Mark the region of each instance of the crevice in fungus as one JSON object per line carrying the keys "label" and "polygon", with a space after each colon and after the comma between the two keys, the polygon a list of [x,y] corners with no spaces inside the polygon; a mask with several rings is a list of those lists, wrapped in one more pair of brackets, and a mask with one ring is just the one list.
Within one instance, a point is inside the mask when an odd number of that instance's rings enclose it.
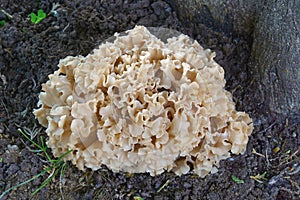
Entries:
{"label": "crevice in fungus", "polygon": [[223,127],[222,129],[216,130],[220,133],[225,133],[225,132],[227,128],[228,127]]}
{"label": "crevice in fungus", "polygon": [[167,111],[167,116],[170,122],[172,122],[174,118],[174,112],[170,112],[172,111],[170,110]]}
{"label": "crevice in fungus", "polygon": [[60,97],[64,94],[63,93],[62,91],[58,93],[58,97]]}
{"label": "crevice in fungus", "polygon": [[164,91],[168,92],[168,93],[172,91],[172,90],[164,88],[165,87],[159,87],[158,89],[157,87],[157,92],[160,93]]}
{"label": "crevice in fungus", "polygon": [[157,140],[156,136],[152,136],[151,138],[151,142],[155,147],[156,143],[156,139]]}
{"label": "crevice in fungus", "polygon": [[164,105],[165,110],[167,108],[173,108],[171,109],[175,110],[175,103],[172,101],[167,101]]}
{"label": "crevice in fungus", "polygon": [[192,151],[190,153],[192,156],[192,158],[195,157],[195,159],[200,152],[202,148],[203,150],[203,144],[204,146],[205,142],[204,140],[201,140],[196,147],[194,147]]}
{"label": "crevice in fungus", "polygon": [[114,64],[114,68],[115,68],[121,63],[123,63],[123,60],[121,56],[119,56],[116,60]]}
{"label": "crevice in fungus", "polygon": [[104,125],[104,121],[102,119],[102,115],[100,114],[100,110],[103,105],[102,106],[102,102],[98,101],[96,105],[96,114],[95,112],[99,125],[102,126]]}
{"label": "crevice in fungus", "polygon": [[43,104],[43,108],[46,109],[51,109],[53,107],[46,105],[48,104]]}
{"label": "crevice in fungus", "polygon": [[193,169],[194,171],[194,164],[190,161],[186,161],[186,163],[189,167],[191,172]]}
{"label": "crevice in fungus", "polygon": [[191,160],[195,162],[197,158],[196,156],[191,156]]}
{"label": "crevice in fungus", "polygon": [[71,87],[71,90],[74,91],[75,83],[75,79],[73,74],[69,73],[68,75],[67,73],[67,78],[70,83]]}
{"label": "crevice in fungus", "polygon": [[177,79],[177,81],[181,79],[183,74],[183,69],[181,66],[180,68],[176,68],[173,70],[172,71],[173,75],[175,79],[176,81]]}
{"label": "crevice in fungus", "polygon": [[116,135],[115,133],[113,137],[115,138],[115,141],[119,141],[121,137],[122,134],[120,133],[116,133]]}
{"label": "crevice in fungus", "polygon": [[108,93],[107,94],[108,90],[108,88],[106,87],[105,87],[102,86],[98,88],[103,92],[106,97]]}
{"label": "crevice in fungus", "polygon": [[188,79],[192,82],[194,82],[196,80],[197,72],[195,71],[188,70],[186,75]]}
{"label": "crevice in fungus", "polygon": [[137,101],[139,101],[139,103],[143,105],[144,100],[144,96],[139,92],[136,98]]}
{"label": "crevice in fungus", "polygon": [[184,107],[183,109],[182,107],[177,110],[178,115],[182,115],[183,111],[184,113]]}
{"label": "crevice in fungus", "polygon": [[137,153],[139,150],[140,149],[145,147],[145,145],[142,145],[138,143],[136,144],[135,145],[134,143],[133,152]]}
{"label": "crevice in fungus", "polygon": [[72,118],[70,118],[66,120],[63,127],[64,129],[64,131],[61,136],[60,140],[62,140],[59,142],[63,142],[68,141],[69,138],[71,134],[72,133],[70,128],[71,126]]}
{"label": "crevice in fungus", "polygon": [[[85,150],[86,148],[86,146],[84,144],[80,142],[80,143],[75,144],[74,146],[79,149],[81,150]],[[77,153],[77,150],[76,151]]]}
{"label": "crevice in fungus", "polygon": [[224,140],[225,143],[231,144],[233,143],[227,140]]}
{"label": "crevice in fungus", "polygon": [[67,74],[64,72],[60,71],[58,74],[58,76],[65,76]]}
{"label": "crevice in fungus", "polygon": [[78,152],[78,150],[73,150],[72,153],[75,157]]}
{"label": "crevice in fungus", "polygon": [[186,159],[186,157],[184,156],[178,156],[178,158],[176,158],[175,162],[179,162],[187,160]]}
{"label": "crevice in fungus", "polygon": [[120,93],[119,88],[115,86],[112,86],[112,91],[114,95],[119,95]]}

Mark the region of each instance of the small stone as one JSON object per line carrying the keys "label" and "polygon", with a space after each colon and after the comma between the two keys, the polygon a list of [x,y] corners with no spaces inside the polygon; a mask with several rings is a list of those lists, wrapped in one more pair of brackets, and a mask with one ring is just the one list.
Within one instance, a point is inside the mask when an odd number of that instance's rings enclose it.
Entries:
{"label": "small stone", "polygon": [[12,153],[17,152],[19,149],[20,148],[16,145],[9,145],[11,144],[7,145],[7,148],[11,154]]}

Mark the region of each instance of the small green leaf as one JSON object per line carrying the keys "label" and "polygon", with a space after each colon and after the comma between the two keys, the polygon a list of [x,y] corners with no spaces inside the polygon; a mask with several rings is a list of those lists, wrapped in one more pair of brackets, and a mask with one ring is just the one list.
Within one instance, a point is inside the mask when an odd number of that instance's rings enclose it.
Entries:
{"label": "small green leaf", "polygon": [[37,13],[37,15],[34,13],[30,13],[31,21],[32,23],[37,24],[42,20],[45,18],[46,18],[46,13],[41,9],[39,9]]}
{"label": "small green leaf", "polygon": [[34,23],[36,23],[37,19],[37,15],[34,13],[30,13],[31,22]]}
{"label": "small green leaf", "polygon": [[46,13],[41,9],[39,9],[38,12],[38,18],[44,19],[45,17],[46,19]]}
{"label": "small green leaf", "polygon": [[0,26],[4,26],[6,23],[6,21],[4,20],[0,20]]}
{"label": "small green leaf", "polygon": [[233,181],[239,184],[245,183],[244,182],[244,181],[233,175],[231,177]]}

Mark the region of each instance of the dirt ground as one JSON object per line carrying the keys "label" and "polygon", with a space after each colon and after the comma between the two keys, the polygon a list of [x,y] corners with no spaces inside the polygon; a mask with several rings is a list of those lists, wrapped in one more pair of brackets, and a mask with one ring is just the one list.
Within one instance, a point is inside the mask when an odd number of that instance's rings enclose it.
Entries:
{"label": "dirt ground", "polygon": [[[114,34],[132,28],[138,23],[149,27],[168,27],[182,32],[199,41],[202,46],[217,51],[216,61],[225,68],[227,82],[226,89],[233,93],[238,110],[245,111],[253,118],[255,129],[250,138],[247,150],[244,155],[235,156],[222,162],[218,172],[205,178],[200,178],[192,174],[188,174],[180,177],[172,173],[164,173],[153,178],[148,174],[137,174],[115,173],[106,168],[93,172],[91,170],[81,171],[68,162],[64,177],[58,176],[48,185],[33,197],[31,193],[47,178],[47,174],[27,184],[8,193],[3,199],[131,199],[138,197],[145,199],[208,199],[212,200],[225,199],[300,199],[300,116],[280,116],[269,113],[265,113],[261,98],[257,94],[257,83],[251,79],[251,66],[247,65],[249,59],[252,39],[215,32],[200,24],[195,24],[190,28],[179,21],[177,16],[170,5],[160,0],[124,1],[116,0],[111,3],[104,1],[89,0],[85,1],[68,1],[0,0],[0,6],[6,13],[0,11],[0,20],[5,20],[5,25],[0,25],[0,194],[7,189],[17,184],[33,177],[44,169],[46,158],[32,151],[33,146],[18,132],[18,128],[36,130],[38,134],[35,140],[40,136],[46,137],[44,131],[33,116],[32,111],[36,107],[41,86],[48,78],[47,75],[57,69],[58,60],[70,55],[86,55],[104,40]],[[47,13],[47,17],[37,24],[31,23],[29,15],[32,11],[36,13],[38,9],[43,9]],[[238,177],[244,182],[233,181],[232,176]],[[53,3],[59,3],[56,8]]]}

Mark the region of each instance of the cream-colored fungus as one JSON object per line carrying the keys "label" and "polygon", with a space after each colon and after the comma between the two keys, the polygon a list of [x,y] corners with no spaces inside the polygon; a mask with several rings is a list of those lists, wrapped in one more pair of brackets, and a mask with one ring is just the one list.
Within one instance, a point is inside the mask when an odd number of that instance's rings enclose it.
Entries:
{"label": "cream-colored fungus", "polygon": [[117,36],[113,43],[106,42],[85,57],[81,56],[73,57],[69,56],[61,60],[58,65],[59,69],[49,76],[49,80],[43,85],[39,103],[40,108],[34,111],[35,116],[45,128],[49,138],[47,145],[52,149],[53,155],[57,157],[70,150],[74,151],[63,158],[73,162],[81,171],[86,167],[96,170],[103,164],[115,171],[124,171],[132,173],[148,172],[152,175],[156,175],[166,171],[174,171],[177,175],[185,174],[192,170],[201,177],[216,172],[220,161],[230,157],[230,153],[239,154],[245,151],[249,136],[253,129],[252,122],[247,113],[235,111],[235,106],[230,93],[224,89],[225,84],[223,68],[214,61],[215,53],[208,49],[204,49],[195,41],[184,35],[171,38],[165,43],[154,36],[144,26],[137,26],[124,36]]}

